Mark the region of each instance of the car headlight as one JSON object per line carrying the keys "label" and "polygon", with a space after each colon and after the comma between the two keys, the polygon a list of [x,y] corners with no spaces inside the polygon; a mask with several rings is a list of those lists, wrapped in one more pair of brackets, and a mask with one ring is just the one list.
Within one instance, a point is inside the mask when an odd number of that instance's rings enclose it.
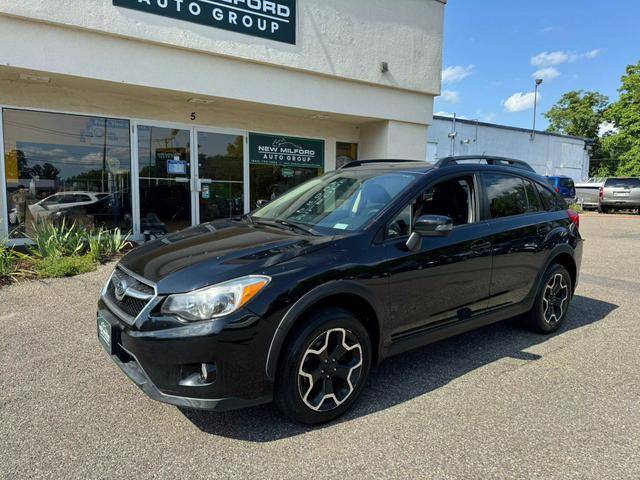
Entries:
{"label": "car headlight", "polygon": [[269,276],[252,275],[225,282],[188,293],[172,295],[167,298],[162,307],[163,314],[176,315],[187,321],[203,321],[223,317],[236,311],[246,304],[268,285],[271,279]]}

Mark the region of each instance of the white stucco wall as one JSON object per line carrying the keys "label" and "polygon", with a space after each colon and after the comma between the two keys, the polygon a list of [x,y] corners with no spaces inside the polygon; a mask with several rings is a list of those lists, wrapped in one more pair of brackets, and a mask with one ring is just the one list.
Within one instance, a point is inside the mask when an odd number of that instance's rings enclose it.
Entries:
{"label": "white stucco wall", "polygon": [[455,128],[456,135],[453,141],[448,135],[455,131],[451,118],[436,117],[428,133],[429,149],[429,162],[451,155],[483,154],[509,157],[526,161],[541,175],[568,175],[578,182],[588,178],[589,166],[589,155],[583,139],[547,134],[540,132],[531,140],[530,131],[513,129],[470,121],[457,121]]}
{"label": "white stucco wall", "polygon": [[[83,44],[86,40],[82,32],[96,32],[200,52],[245,60],[324,75],[432,94],[439,94],[443,26],[444,2],[437,0],[298,0],[298,40],[295,46],[113,6],[111,0],[0,0],[0,14],[78,29],[74,40]],[[40,67],[57,66],[57,56],[53,55]],[[33,31],[26,31],[18,37],[23,41],[34,38]],[[380,71],[380,62],[389,62],[390,72],[385,74]],[[102,50],[93,50],[93,55],[99,55]],[[77,64],[77,74],[83,70]]]}
{"label": "white stucco wall", "polygon": [[360,158],[364,160],[369,159],[392,159],[425,160],[427,152],[426,144],[423,140],[427,135],[427,127],[423,125],[392,121],[385,121],[368,124],[361,126],[361,137]]}

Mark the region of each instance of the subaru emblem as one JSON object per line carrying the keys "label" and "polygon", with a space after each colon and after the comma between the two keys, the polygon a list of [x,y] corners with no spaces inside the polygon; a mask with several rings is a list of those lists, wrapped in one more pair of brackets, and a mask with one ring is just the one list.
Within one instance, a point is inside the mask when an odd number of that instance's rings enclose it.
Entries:
{"label": "subaru emblem", "polygon": [[114,275],[112,282],[113,283],[115,296],[118,301],[122,301],[127,293],[129,287],[125,281],[119,278]]}

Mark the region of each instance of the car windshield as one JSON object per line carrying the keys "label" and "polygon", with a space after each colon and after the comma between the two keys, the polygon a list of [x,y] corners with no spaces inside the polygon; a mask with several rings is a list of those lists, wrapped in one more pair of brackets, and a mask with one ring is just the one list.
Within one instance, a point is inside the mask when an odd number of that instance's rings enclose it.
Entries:
{"label": "car windshield", "polygon": [[372,170],[340,170],[309,181],[288,192],[250,215],[250,219],[256,222],[263,221],[310,227],[319,231],[325,230],[329,233],[337,231],[357,231],[366,225],[374,216],[388,205],[412,183],[418,178],[418,174],[407,172],[383,172]]}

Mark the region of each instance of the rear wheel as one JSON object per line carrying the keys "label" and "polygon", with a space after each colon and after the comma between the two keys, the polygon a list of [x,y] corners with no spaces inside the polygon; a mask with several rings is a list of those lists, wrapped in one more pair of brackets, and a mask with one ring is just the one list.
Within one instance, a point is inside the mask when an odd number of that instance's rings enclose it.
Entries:
{"label": "rear wheel", "polygon": [[359,320],[348,311],[338,308],[326,308],[313,313],[293,334],[279,363],[275,395],[275,403],[283,413],[298,422],[313,425],[331,421],[345,413],[358,398],[363,388],[370,369],[371,361],[371,342],[367,331]]}
{"label": "rear wheel", "polygon": [[544,277],[533,307],[528,313],[525,318],[527,325],[533,330],[540,333],[551,333],[556,331],[561,326],[565,319],[572,296],[572,282],[571,277],[567,269],[563,266],[558,264],[554,264],[547,271]]}

